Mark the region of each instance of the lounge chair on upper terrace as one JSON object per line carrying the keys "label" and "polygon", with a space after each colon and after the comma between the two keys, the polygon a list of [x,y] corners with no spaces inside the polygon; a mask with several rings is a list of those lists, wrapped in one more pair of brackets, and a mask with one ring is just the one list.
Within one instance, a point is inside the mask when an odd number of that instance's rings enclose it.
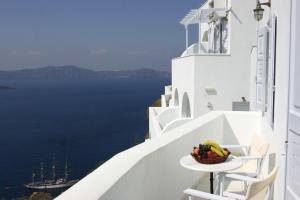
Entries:
{"label": "lounge chair on upper terrace", "polygon": [[247,183],[247,188],[245,192],[241,191],[240,193],[235,193],[227,191],[223,191],[223,195],[218,195],[212,194],[205,192],[192,189],[187,189],[183,192],[188,196],[188,199],[190,200],[194,197],[205,199],[216,200],[261,200],[265,199],[268,195],[271,195],[270,189],[273,183],[276,178],[278,167],[275,167],[272,171],[267,177],[259,179],[260,178],[256,178],[245,176],[234,174],[226,174],[226,177],[231,179],[234,180],[243,181]]}

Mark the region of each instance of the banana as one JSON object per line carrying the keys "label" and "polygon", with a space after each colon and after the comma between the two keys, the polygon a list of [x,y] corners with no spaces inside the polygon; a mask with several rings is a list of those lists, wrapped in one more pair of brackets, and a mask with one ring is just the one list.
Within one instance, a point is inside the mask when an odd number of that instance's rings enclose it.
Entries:
{"label": "banana", "polygon": [[212,140],[208,140],[203,143],[203,144],[212,146],[219,150],[220,152],[222,149],[217,142],[216,142]]}
{"label": "banana", "polygon": [[224,157],[224,155],[227,156],[228,154],[229,153],[222,148],[220,146],[217,142],[210,140],[208,140],[204,142],[204,144],[209,145],[213,147],[217,150],[221,152]]}
{"label": "banana", "polygon": [[228,154],[228,152],[222,148],[222,152],[224,155],[225,156],[229,155]]}
{"label": "banana", "polygon": [[219,150],[213,146],[211,146],[211,150],[221,157],[224,157],[224,153],[223,155],[222,151]]}

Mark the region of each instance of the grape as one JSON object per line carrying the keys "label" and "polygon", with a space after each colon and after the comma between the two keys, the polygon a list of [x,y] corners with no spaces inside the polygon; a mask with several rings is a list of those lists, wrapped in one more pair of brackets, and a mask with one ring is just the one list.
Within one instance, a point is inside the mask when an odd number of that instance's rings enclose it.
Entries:
{"label": "grape", "polygon": [[200,150],[204,147],[203,146],[202,144],[199,144],[199,148]]}

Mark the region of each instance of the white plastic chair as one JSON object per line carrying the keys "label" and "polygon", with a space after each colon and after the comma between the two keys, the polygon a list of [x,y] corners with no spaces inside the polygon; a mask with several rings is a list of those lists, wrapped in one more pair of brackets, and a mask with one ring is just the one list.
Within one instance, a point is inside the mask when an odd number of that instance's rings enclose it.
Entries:
{"label": "white plastic chair", "polygon": [[234,156],[237,158],[241,159],[246,162],[239,168],[235,170],[227,172],[225,173],[236,173],[246,175],[246,176],[257,177],[261,174],[262,165],[269,148],[269,143],[268,143],[261,137],[256,134],[254,134],[251,141],[250,145],[222,145],[222,148],[226,148],[230,150],[238,150],[236,149],[244,150],[245,156]]}
{"label": "white plastic chair", "polygon": [[234,174],[226,174],[227,178],[234,180],[244,181],[247,182],[247,189],[245,193],[243,194],[224,191],[223,196],[219,195],[212,194],[205,192],[192,189],[187,189],[183,192],[187,195],[188,195],[188,199],[190,200],[194,197],[205,199],[216,200],[262,200],[266,198],[268,194],[268,190],[272,185],[276,178],[278,167],[275,167],[271,173],[265,178],[261,179],[250,177]]}
{"label": "white plastic chair", "polygon": [[[235,156],[236,158],[241,159],[244,161],[243,165],[239,168],[234,170],[225,172],[221,172],[218,174],[220,195],[221,193],[221,196],[224,190],[224,187],[226,180],[229,177],[225,175],[232,174],[237,174],[246,176],[254,178],[259,178],[261,174],[263,163],[264,160],[267,154],[269,147],[269,143],[268,143],[261,137],[256,134],[255,133],[252,137],[250,145],[222,145],[223,148],[226,148],[230,150],[238,150],[236,149],[244,150],[245,155],[243,156]],[[241,181],[239,186],[241,187],[238,189],[243,188],[245,189],[246,181]],[[232,184],[227,187],[232,188]],[[233,188],[237,189],[236,184]]]}

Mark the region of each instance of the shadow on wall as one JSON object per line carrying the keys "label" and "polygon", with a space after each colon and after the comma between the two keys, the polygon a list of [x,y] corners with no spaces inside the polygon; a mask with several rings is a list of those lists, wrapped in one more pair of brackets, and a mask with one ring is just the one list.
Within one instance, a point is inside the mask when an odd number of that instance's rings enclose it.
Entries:
{"label": "shadow on wall", "polygon": [[184,93],[182,101],[182,117],[185,118],[190,118],[191,116],[190,103],[189,98],[187,93]]}
{"label": "shadow on wall", "polygon": [[224,126],[223,140],[224,144],[229,144],[238,145],[239,143],[238,139],[231,126],[227,118],[226,117],[225,115],[224,117],[224,123],[223,128]]}
{"label": "shadow on wall", "polygon": [[176,88],[174,98],[174,106],[179,106],[179,98],[178,91]]}

